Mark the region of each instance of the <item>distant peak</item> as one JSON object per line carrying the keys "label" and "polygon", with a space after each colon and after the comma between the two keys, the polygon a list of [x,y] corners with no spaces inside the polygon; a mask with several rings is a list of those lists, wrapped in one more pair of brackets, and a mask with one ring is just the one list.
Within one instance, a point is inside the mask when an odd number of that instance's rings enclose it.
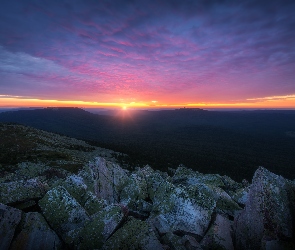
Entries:
{"label": "distant peak", "polygon": [[186,111],[208,111],[200,108],[188,108],[184,107],[182,108],[177,109],[175,110]]}
{"label": "distant peak", "polygon": [[83,109],[76,107],[48,107],[45,109],[58,110],[69,110],[73,109],[78,110],[78,109],[81,110]]}

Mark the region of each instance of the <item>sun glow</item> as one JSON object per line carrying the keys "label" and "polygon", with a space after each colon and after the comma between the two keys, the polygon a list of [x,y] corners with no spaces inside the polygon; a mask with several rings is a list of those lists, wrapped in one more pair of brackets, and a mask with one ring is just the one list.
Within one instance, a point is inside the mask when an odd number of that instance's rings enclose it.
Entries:
{"label": "sun glow", "polygon": [[194,103],[187,102],[187,103],[182,102],[176,103],[155,101],[122,103],[123,102],[92,102],[88,101],[66,100],[51,100],[32,98],[22,96],[4,95],[0,94],[0,108],[4,108],[23,107],[55,107],[59,106],[66,107],[97,108],[111,108],[120,109],[126,112],[129,108],[132,109],[150,109],[173,108],[180,108],[185,106],[192,108],[196,107],[201,108],[291,108],[295,108],[295,95],[279,96],[275,96],[259,98],[255,98],[247,99],[241,102],[219,103],[206,102]]}

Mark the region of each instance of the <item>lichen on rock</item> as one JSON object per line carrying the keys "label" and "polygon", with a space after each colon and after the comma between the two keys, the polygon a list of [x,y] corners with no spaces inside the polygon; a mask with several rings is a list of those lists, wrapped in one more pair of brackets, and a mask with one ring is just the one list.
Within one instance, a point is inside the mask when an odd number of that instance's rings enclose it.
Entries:
{"label": "lichen on rock", "polygon": [[0,202],[6,204],[21,202],[29,200],[38,199],[42,198],[48,189],[49,188],[47,184],[46,183],[42,183],[38,178],[34,178],[32,179],[15,181],[11,182],[4,183],[0,183]]}
{"label": "lichen on rock", "polygon": [[89,220],[89,216],[85,210],[67,191],[64,187],[59,186],[50,190],[38,203],[42,210],[44,216],[52,228],[64,239],[67,237],[67,233],[72,230],[83,226],[84,223]]}
{"label": "lichen on rock", "polygon": [[103,248],[104,250],[111,249],[130,250],[134,249],[151,250],[159,249],[159,250],[163,249],[161,244],[152,230],[145,221],[138,220],[131,218],[120,228],[108,239]]}
{"label": "lichen on rock", "polygon": [[74,244],[79,249],[101,249],[105,242],[114,232],[117,229],[124,219],[124,214],[120,206],[113,205],[109,205],[102,210],[95,214],[91,216],[91,219],[85,223],[84,227],[74,231],[70,232],[75,235]]}
{"label": "lichen on rock", "polygon": [[244,210],[235,218],[235,235],[236,247],[240,249],[265,249],[267,241],[274,240],[291,240],[294,236],[294,225],[293,223],[295,214],[294,213],[294,193],[288,181],[281,176],[276,175],[268,171],[267,169],[260,167],[255,173],[252,182]]}

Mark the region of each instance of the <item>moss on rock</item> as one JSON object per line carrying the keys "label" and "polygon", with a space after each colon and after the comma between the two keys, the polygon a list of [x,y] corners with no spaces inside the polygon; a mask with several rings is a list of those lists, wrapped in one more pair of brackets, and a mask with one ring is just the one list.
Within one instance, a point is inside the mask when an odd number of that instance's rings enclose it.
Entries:
{"label": "moss on rock", "polygon": [[117,250],[115,249],[126,250],[139,249],[146,250],[163,249],[162,246],[153,231],[148,225],[145,221],[135,220],[137,219],[130,218],[127,222],[110,237],[107,241],[103,248],[104,249],[110,249]]}
{"label": "moss on rock", "polygon": [[38,203],[42,210],[43,215],[49,223],[52,228],[64,239],[67,233],[72,230],[78,227],[82,227],[83,225],[89,218],[85,210],[67,191],[64,187],[59,186],[50,190]]}

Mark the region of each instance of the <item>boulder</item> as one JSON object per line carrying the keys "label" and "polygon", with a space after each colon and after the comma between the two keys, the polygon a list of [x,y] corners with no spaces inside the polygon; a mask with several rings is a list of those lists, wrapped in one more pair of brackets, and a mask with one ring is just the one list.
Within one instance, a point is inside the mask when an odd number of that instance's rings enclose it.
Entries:
{"label": "boulder", "polygon": [[244,187],[246,188],[242,188],[235,191],[237,192],[231,194],[232,199],[238,203],[239,204],[241,204],[245,206],[248,199],[249,191],[250,190],[249,187]]}
{"label": "boulder", "polygon": [[210,209],[214,203],[216,206],[216,212],[222,213],[226,213],[229,215],[234,216],[236,212],[242,209],[230,196],[228,193],[227,193],[222,189],[218,187],[207,184],[200,183],[198,184],[192,185],[184,188],[186,191],[195,202],[201,206],[206,208],[206,207]]}
{"label": "boulder", "polygon": [[176,235],[170,232],[167,232],[162,238],[163,243],[167,245],[170,249],[175,250],[186,250],[187,248],[185,246],[185,242],[184,242],[182,237]]}
{"label": "boulder", "polygon": [[210,250],[211,249],[218,249],[233,250],[234,248],[232,238],[231,236],[232,232],[231,224],[229,220],[223,215],[217,214],[215,220],[204,237],[201,242],[201,245],[204,250],[206,249]]}
{"label": "boulder", "polygon": [[170,191],[174,190],[175,186],[163,178],[160,173],[154,172],[150,172],[144,171],[145,176],[144,174],[145,181],[147,185],[147,196],[153,203],[155,205],[161,201],[159,200],[160,196],[164,195],[165,191],[168,191],[166,192],[170,193]]}
{"label": "boulder", "polygon": [[47,185],[42,183],[38,178],[34,178],[34,179],[15,181],[14,182],[2,183],[0,185],[0,202],[5,204],[18,203],[26,201],[35,199],[39,199],[43,197],[48,189]]}
{"label": "boulder", "polygon": [[243,209],[232,199],[228,193],[227,193],[222,189],[218,187],[211,187],[213,193],[212,193],[216,201],[216,212],[221,213],[221,214],[225,213],[229,215],[234,216],[238,210],[239,211]]}
{"label": "boulder", "polygon": [[156,229],[159,234],[159,235],[163,235],[167,233],[171,230],[171,228],[166,218],[161,214],[152,219],[152,221],[151,221],[153,225]]}
{"label": "boulder", "polygon": [[80,228],[77,230],[73,230],[70,234],[75,236],[74,244],[75,248],[82,249],[101,249],[106,240],[110,237],[123,221],[124,219],[124,214],[120,206],[113,205],[109,205],[99,212],[91,216],[91,220],[86,222],[82,229]]}
{"label": "boulder", "polygon": [[133,173],[125,183],[125,184],[120,193],[120,203],[125,204],[123,205],[128,205],[140,199],[144,199],[148,196],[147,189],[147,184],[144,178],[138,174],[134,173]]}
{"label": "boulder", "polygon": [[24,249],[37,250],[42,249],[46,250],[57,249],[63,249],[62,243],[57,235],[49,226],[41,214],[36,212],[25,213],[22,221],[22,225],[21,232],[17,236],[15,240],[13,241],[11,249]]}
{"label": "boulder", "polygon": [[129,220],[121,227],[108,239],[103,248],[104,249],[111,249],[130,250],[134,249],[151,250],[159,250],[163,249],[162,245],[157,238],[154,232],[148,225],[145,221],[137,220],[133,218],[129,218]]}
{"label": "boulder", "polygon": [[21,210],[16,209],[5,205],[0,203],[0,249],[3,250],[9,249],[10,245],[15,233],[16,228],[19,223],[21,219],[21,214],[22,214]]}
{"label": "boulder", "polygon": [[63,181],[61,185],[69,192],[71,196],[72,196],[82,205],[84,204],[86,199],[85,198],[87,190],[87,186],[84,182],[83,178],[80,176],[74,174],[68,176],[65,181]]}
{"label": "boulder", "polygon": [[252,182],[244,210],[235,218],[235,236],[236,248],[241,249],[265,249],[266,245],[266,241],[277,240],[291,240],[294,236],[294,200],[294,189],[292,189],[290,183],[282,177],[270,172],[261,166],[255,173]]}
{"label": "boulder", "polygon": [[146,180],[144,175],[140,170],[135,173],[133,173],[125,183],[120,192],[120,203],[126,206],[130,209],[136,211],[143,212],[147,212],[151,210],[151,206],[150,208],[148,204],[147,205],[145,200],[148,198],[148,189]]}
{"label": "boulder", "polygon": [[[67,191],[64,187],[59,186],[48,191],[44,197],[38,203],[41,209],[44,216],[52,228],[61,236],[64,241],[67,238],[68,241],[67,233],[75,229],[79,228],[83,226],[85,222],[89,220],[89,216],[85,210]],[[70,243],[73,239],[67,242]]]}
{"label": "boulder", "polygon": [[84,197],[85,201],[85,202],[83,205],[84,208],[90,216],[102,210],[107,206],[107,202],[105,200],[97,198],[92,192],[88,191]]}
{"label": "boulder", "polygon": [[199,182],[198,178],[199,178],[200,173],[197,172],[183,166],[179,166],[174,172],[174,174],[172,178],[171,177],[171,182],[176,185],[180,184],[185,185],[195,184]]}
{"label": "boulder", "polygon": [[222,177],[218,174],[202,174],[196,171],[194,171],[188,168],[181,166],[176,169],[175,173],[171,179],[173,184],[177,185],[182,184],[180,185],[188,186],[202,183],[203,184],[207,184],[218,187],[225,187],[225,185],[224,180],[223,182],[224,177]]}
{"label": "boulder", "polygon": [[189,235],[186,235],[182,237],[181,241],[183,245],[184,245],[187,250],[202,250],[202,249],[201,245],[197,242],[195,238]]}
{"label": "boulder", "polygon": [[106,200],[110,204],[114,203],[118,203],[119,199],[119,193],[122,186],[128,177],[125,171],[118,165],[114,163],[106,161],[105,159],[100,157],[96,157],[94,161],[89,163],[89,165],[82,171],[79,174],[84,180],[90,191],[92,191],[97,197]]}
{"label": "boulder", "polygon": [[168,182],[162,181],[158,188],[154,193],[152,200],[153,200],[153,205],[152,216],[157,216],[161,214],[165,219],[170,226],[170,231],[173,232],[177,231],[182,232],[185,234],[192,234],[199,238],[203,237],[204,234],[211,220],[211,215],[215,207],[216,202],[209,197],[209,201],[205,196],[203,202],[198,202],[193,198],[183,189],[179,187],[176,187]]}
{"label": "boulder", "polygon": [[239,183],[230,178],[229,176],[224,175],[222,176],[221,177],[221,178],[224,184],[224,186],[222,188],[227,192],[232,191],[236,192],[235,191],[241,188],[243,188],[243,184],[241,183]]}

